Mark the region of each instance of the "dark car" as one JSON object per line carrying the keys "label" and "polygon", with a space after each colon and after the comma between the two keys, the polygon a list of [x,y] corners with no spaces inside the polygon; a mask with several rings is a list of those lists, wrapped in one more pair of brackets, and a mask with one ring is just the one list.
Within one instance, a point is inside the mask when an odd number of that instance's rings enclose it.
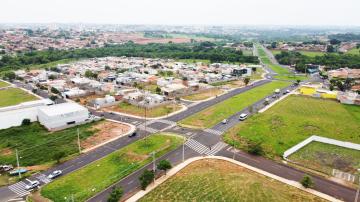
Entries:
{"label": "dark car", "polygon": [[128,137],[131,137],[129,138],[134,137],[137,135],[137,132],[134,132],[128,135]]}

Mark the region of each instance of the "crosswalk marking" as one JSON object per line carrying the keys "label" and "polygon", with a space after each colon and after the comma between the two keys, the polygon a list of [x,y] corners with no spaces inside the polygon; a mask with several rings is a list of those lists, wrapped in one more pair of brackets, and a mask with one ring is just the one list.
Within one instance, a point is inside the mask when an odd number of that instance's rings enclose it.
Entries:
{"label": "crosswalk marking", "polygon": [[203,131],[216,135],[222,135],[223,133],[224,132],[212,129],[206,129]]}
{"label": "crosswalk marking", "polygon": [[192,132],[188,132],[186,133],[184,134],[188,136],[192,135]]}
{"label": "crosswalk marking", "polygon": [[9,189],[21,197],[30,194],[30,192],[25,189],[26,184],[23,182],[21,181],[12,185],[8,186]]}
{"label": "crosswalk marking", "polygon": [[46,184],[51,182],[51,179],[47,178],[48,177],[43,174],[38,175],[40,176],[36,176],[36,178]]}
{"label": "crosswalk marking", "polygon": [[199,153],[199,154],[203,154],[207,152],[210,149],[204,145],[193,139],[191,139],[189,140],[184,144],[186,145],[190,148]]}
{"label": "crosswalk marking", "polygon": [[157,119],[159,120],[155,120],[154,122],[158,122],[170,125],[176,125],[176,122],[171,121],[163,119]]}
{"label": "crosswalk marking", "polygon": [[215,155],[217,153],[223,149],[223,148],[227,146],[227,144],[222,142],[218,142],[218,143],[212,146],[211,148],[212,149],[208,151],[204,154],[211,156]]}
{"label": "crosswalk marking", "polygon": [[148,132],[152,133],[156,133],[159,131],[157,129],[151,128],[147,126],[146,129],[145,128],[145,126],[143,125],[141,125],[137,127],[141,130],[145,130]]}
{"label": "crosswalk marking", "polygon": [[6,202],[24,202],[26,201],[22,198],[13,198],[15,199],[11,199]]}

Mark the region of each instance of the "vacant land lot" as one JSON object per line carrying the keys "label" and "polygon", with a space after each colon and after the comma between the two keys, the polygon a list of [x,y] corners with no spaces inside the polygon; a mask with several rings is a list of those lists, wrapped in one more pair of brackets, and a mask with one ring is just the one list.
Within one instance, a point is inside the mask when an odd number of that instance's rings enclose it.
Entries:
{"label": "vacant land lot", "polygon": [[[169,105],[164,105],[156,107],[149,109],[146,110],[146,117],[152,118],[155,117],[165,116],[171,113],[179,110],[182,108],[181,105],[175,104],[167,104]],[[116,106],[113,106],[106,109],[106,110],[110,111],[114,111],[143,117],[145,116],[145,109],[141,107],[135,106],[125,102],[122,102]]]}
{"label": "vacant land lot", "polygon": [[360,48],[354,48],[352,49],[345,53],[348,54],[360,55]]}
{"label": "vacant land lot", "polygon": [[84,201],[102,190],[150,162],[151,162],[152,158],[150,154],[151,152],[156,151],[156,156],[158,157],[178,147],[182,142],[182,138],[179,136],[163,134],[157,134],[147,137],[149,138],[140,140],[112,153],[106,157],[92,163],[83,168],[58,179],[47,185],[42,189],[41,194],[46,197],[56,202],[59,201],[67,201],[63,197],[68,197],[74,194],[74,201]]}
{"label": "vacant land lot", "polygon": [[264,176],[232,163],[220,160],[201,160],[192,163],[139,200],[142,202],[152,201],[156,202],[171,201],[257,201],[272,201],[276,202],[299,201],[326,201],[318,197]]}
{"label": "vacant land lot", "polygon": [[[327,53],[323,52],[315,51],[297,51],[295,52],[299,52],[304,55],[310,57],[322,56]],[[271,51],[273,55],[279,54],[282,52],[279,50],[271,50]]]}
{"label": "vacant land lot", "polygon": [[6,89],[0,90],[0,107],[4,107],[14,105],[21,104],[19,103],[30,101],[37,100],[38,98],[18,88],[10,88]]}
{"label": "vacant land lot", "polygon": [[9,84],[5,82],[1,81],[0,82],[0,88],[6,87],[10,85]]}
{"label": "vacant land lot", "polygon": [[356,173],[358,168],[360,164],[360,151],[336,146],[334,145],[326,144],[318,142],[312,142],[299,150],[295,153],[288,157],[289,159],[298,163],[314,170],[320,171],[327,174],[331,174],[333,169],[337,169],[346,172],[352,173]]}
{"label": "vacant land lot", "polygon": [[267,156],[271,156],[275,155],[282,156],[283,152],[312,135],[316,135],[356,143],[360,143],[360,133],[356,132],[360,130],[360,106],[343,105],[335,101],[319,99],[296,95],[292,95],[278,103],[264,113],[254,115],[244,122],[229,130],[225,137],[226,141],[231,142],[235,141],[238,148],[248,149],[248,142],[260,142],[266,151]]}
{"label": "vacant land lot", "polygon": [[129,127],[122,124],[105,121],[97,122],[86,124],[56,132],[49,132],[42,126],[39,123],[35,122],[28,126],[22,126],[1,130],[0,131],[0,162],[5,164],[9,163],[10,164],[15,165],[16,161],[15,154],[15,149],[18,149],[21,160],[21,166],[30,166],[55,163],[57,154],[63,153],[63,158],[78,153],[77,136],[77,128],[79,128],[81,141],[83,149],[88,148],[97,144],[122,134],[129,130]]}
{"label": "vacant land lot", "polygon": [[197,101],[204,100],[209,98],[214,97],[221,94],[222,92],[223,94],[223,91],[217,88],[213,88],[203,92],[190,95],[182,97],[184,99],[193,101]]}
{"label": "vacant land lot", "polygon": [[274,90],[278,88],[282,88],[287,86],[291,83],[279,81],[275,81],[270,83],[257,87],[235,96],[228,99],[222,102],[205,109],[181,121],[180,120],[180,124],[191,127],[200,128],[209,128],[215,125],[224,119],[240,111],[274,92]]}

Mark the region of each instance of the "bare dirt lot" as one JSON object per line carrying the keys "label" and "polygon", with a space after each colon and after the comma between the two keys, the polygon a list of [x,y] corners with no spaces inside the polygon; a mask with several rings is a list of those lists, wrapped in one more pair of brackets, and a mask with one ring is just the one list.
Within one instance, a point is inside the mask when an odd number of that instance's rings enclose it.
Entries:
{"label": "bare dirt lot", "polygon": [[88,149],[107,141],[117,137],[119,137],[126,133],[131,129],[130,126],[124,124],[108,121],[103,121],[98,124],[97,124],[92,128],[98,130],[95,134],[83,141],[82,141],[81,145],[84,149]]}

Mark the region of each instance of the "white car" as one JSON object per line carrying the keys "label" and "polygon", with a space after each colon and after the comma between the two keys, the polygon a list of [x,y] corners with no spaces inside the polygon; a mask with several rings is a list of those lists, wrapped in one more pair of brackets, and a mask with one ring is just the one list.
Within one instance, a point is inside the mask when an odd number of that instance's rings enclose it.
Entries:
{"label": "white car", "polygon": [[240,113],[239,120],[241,120],[242,121],[246,119],[248,115],[249,114],[243,113],[241,115]]}
{"label": "white car", "polygon": [[25,188],[27,190],[33,189],[39,187],[40,184],[39,181],[35,180],[36,181],[32,181],[28,180],[29,184],[26,185]]}
{"label": "white car", "polygon": [[61,175],[62,173],[62,171],[60,170],[56,170],[54,171],[49,175],[48,176],[49,179],[53,179]]}
{"label": "white car", "polygon": [[225,124],[229,121],[226,119],[225,119],[221,122],[224,124]]}

